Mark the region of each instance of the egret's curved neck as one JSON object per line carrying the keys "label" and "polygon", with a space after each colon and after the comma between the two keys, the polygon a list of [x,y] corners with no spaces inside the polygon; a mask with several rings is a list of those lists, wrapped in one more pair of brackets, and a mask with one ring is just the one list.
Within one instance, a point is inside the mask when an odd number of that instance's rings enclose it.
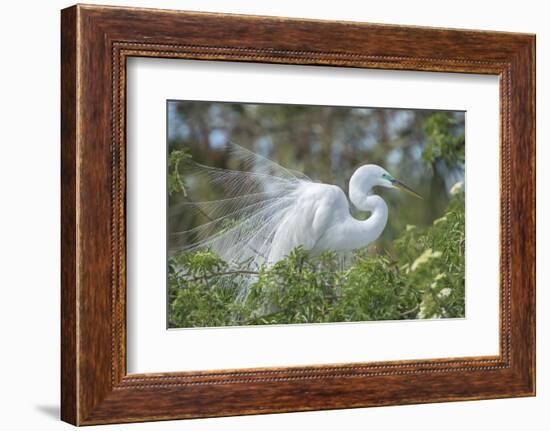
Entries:
{"label": "egret's curved neck", "polygon": [[355,227],[357,238],[357,242],[361,242],[365,245],[377,239],[383,231],[386,225],[388,218],[388,208],[386,203],[380,196],[372,194],[372,186],[368,184],[361,184],[354,180],[353,175],[350,181],[349,196],[351,203],[358,209],[362,211],[370,212],[371,216],[367,219],[363,221],[356,220],[357,223]]}

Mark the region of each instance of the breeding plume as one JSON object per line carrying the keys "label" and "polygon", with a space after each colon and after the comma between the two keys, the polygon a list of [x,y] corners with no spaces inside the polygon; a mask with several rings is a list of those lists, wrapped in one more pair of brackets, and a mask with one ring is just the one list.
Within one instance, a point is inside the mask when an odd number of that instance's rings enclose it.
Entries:
{"label": "breeding plume", "polygon": [[[238,160],[242,170],[229,170],[210,167],[194,163],[187,171],[191,183],[199,181],[209,181],[222,187],[227,197],[218,201],[196,202],[187,202],[187,210],[194,208],[202,213],[207,220],[204,224],[183,233],[191,244],[185,250],[210,249],[231,265],[242,269],[243,265],[258,267],[263,264],[271,265],[288,255],[294,248],[301,246],[315,254],[328,250],[346,252],[367,246],[378,238],[385,228],[388,217],[388,208],[384,200],[373,192],[373,187],[400,188],[420,197],[417,193],[392,176],[384,169],[375,165],[363,165],[354,172],[349,183],[349,199],[340,187],[313,181],[303,174],[283,167],[242,147],[232,144],[230,148],[233,157]],[[371,214],[366,220],[358,220],[351,215],[351,206]]]}

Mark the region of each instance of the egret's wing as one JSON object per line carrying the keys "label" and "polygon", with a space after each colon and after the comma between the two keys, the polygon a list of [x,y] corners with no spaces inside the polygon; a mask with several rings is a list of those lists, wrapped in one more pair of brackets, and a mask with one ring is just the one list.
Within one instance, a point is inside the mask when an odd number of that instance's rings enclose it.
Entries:
{"label": "egret's wing", "polygon": [[284,167],[265,157],[251,151],[234,143],[230,143],[228,146],[228,150],[233,157],[245,165],[244,166],[243,170],[248,171],[259,172],[277,177],[282,179],[291,180],[304,179],[302,180],[311,181],[309,177],[303,173],[290,169]]}
{"label": "egret's wing", "polygon": [[185,203],[187,209],[201,212],[208,222],[182,233],[189,244],[184,250],[190,251],[209,248],[230,264],[241,267],[245,264],[252,265],[256,267],[266,262],[270,249],[274,234],[287,213],[296,203],[296,191],[306,178],[242,147],[232,144],[229,149],[233,157],[238,160],[244,170],[231,170],[215,168],[193,163],[186,170],[185,174],[191,177],[193,182],[207,181],[223,188],[226,198],[214,201]]}

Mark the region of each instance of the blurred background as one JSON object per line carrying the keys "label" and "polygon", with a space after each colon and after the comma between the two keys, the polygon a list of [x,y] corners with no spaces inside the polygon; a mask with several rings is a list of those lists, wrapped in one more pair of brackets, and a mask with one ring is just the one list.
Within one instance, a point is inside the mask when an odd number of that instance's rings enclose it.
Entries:
{"label": "blurred background", "polygon": [[[239,162],[232,159],[226,145],[230,141],[271,159],[284,167],[303,172],[313,180],[338,185],[347,193],[349,180],[355,169],[364,164],[377,164],[385,168],[394,176],[418,191],[425,199],[421,200],[397,190],[380,190],[389,207],[389,220],[386,228],[376,247],[385,248],[408,225],[427,226],[444,213],[450,198],[450,190],[454,184],[464,180],[465,142],[464,136],[465,113],[461,111],[444,111],[374,108],[184,101],[168,101],[168,135],[169,179],[168,230],[169,250],[181,249],[186,243],[186,237],[173,233],[185,231],[207,221],[197,212],[182,211],[182,204],[188,200],[199,201],[221,199],[224,191],[206,181],[198,182],[186,177],[182,158],[190,158],[199,163],[220,168],[239,169]],[[368,214],[353,212],[357,218],[366,218]],[[182,185],[179,189],[172,183],[177,180]]]}

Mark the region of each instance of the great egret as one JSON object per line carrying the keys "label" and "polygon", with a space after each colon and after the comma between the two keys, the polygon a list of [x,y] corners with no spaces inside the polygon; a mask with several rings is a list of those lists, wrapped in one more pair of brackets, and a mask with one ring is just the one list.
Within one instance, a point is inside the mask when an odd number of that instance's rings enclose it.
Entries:
{"label": "great egret", "polygon": [[[185,203],[187,209],[196,208],[208,219],[205,223],[193,229],[183,232],[190,243],[184,250],[210,249],[231,265],[242,268],[244,264],[258,267],[264,264],[271,265],[282,259],[298,246],[317,254],[324,251],[347,252],[364,247],[376,240],[384,230],[388,217],[388,208],[384,200],[373,192],[373,187],[400,188],[420,198],[417,193],[379,166],[369,164],[359,167],[352,176],[349,183],[349,200],[339,186],[315,182],[303,174],[283,167],[268,159],[232,143],[229,151],[245,170],[239,171],[215,168],[193,163],[186,173],[190,184],[197,181],[209,181],[223,188],[227,198],[215,201]],[[371,214],[366,220],[358,220],[351,215],[351,206]]]}

